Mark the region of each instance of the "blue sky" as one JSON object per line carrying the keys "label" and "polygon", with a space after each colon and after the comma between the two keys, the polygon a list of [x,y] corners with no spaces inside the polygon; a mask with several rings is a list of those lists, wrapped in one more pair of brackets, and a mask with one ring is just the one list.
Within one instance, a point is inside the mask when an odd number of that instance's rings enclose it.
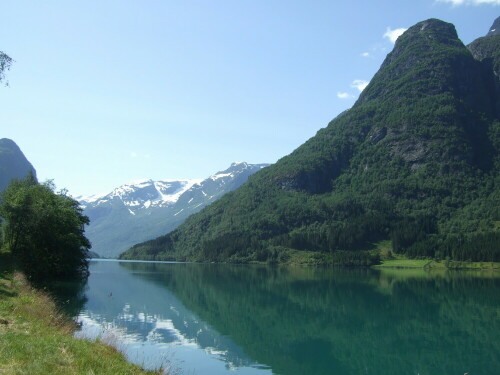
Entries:
{"label": "blue sky", "polygon": [[352,106],[361,90],[377,71],[398,32],[428,18],[437,18],[455,24],[459,36],[466,44],[485,34],[500,11],[500,0],[353,0],[349,1],[213,0],[174,1],[166,0],[121,0],[52,1],[1,0],[0,49],[16,60],[8,74],[9,87],[0,87],[0,137],[13,138],[34,165],[41,180],[53,179],[59,188],[67,188],[73,195],[103,193],[132,180],[147,178],[205,178],[235,161],[274,162],[293,151],[342,111]]}

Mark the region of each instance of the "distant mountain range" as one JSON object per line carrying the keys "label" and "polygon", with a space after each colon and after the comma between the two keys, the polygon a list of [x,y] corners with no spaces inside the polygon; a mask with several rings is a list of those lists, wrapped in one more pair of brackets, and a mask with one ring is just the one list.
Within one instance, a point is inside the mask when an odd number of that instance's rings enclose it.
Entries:
{"label": "distant mountain range", "polygon": [[[159,181],[147,180],[136,181],[123,185],[104,195],[82,196],[76,197],[91,223],[86,229],[86,235],[92,243],[91,256],[116,257],[122,252],[137,243],[155,238],[176,228],[190,216],[244,183],[249,176],[270,164],[249,164],[245,162],[235,162],[228,169],[216,173],[205,179],[177,180],[163,180]],[[36,177],[36,171],[14,141],[3,137],[0,141],[0,192],[6,188],[12,179],[25,177],[31,172]]]}
{"label": "distant mountain range", "polygon": [[136,243],[151,239],[175,229],[179,225],[189,216],[218,199],[225,194],[237,188],[245,182],[249,176],[267,166],[269,164],[249,164],[242,161],[231,165],[228,169],[219,172],[205,179],[179,180],[163,180],[159,181],[147,180],[135,181],[121,186],[115,189],[109,194],[86,197],[75,197],[80,203],[85,213],[90,219],[90,224],[86,229],[86,235],[92,243],[92,250],[102,256],[111,258],[115,257]]}
{"label": "distant mountain range", "polygon": [[158,238],[135,246],[122,255],[123,259],[178,260],[226,262],[290,262],[306,260],[311,263],[330,263],[349,266],[374,264],[383,250],[386,256],[397,253],[412,257],[428,257],[466,261],[500,261],[500,155],[500,35],[496,32],[500,22],[496,21],[486,36],[466,46],[459,40],[454,25],[435,19],[429,19],[412,26],[397,39],[394,48],[352,108],[339,116],[291,154],[252,176],[246,184],[190,218],[176,230]]}
{"label": "distant mountain range", "polygon": [[12,179],[16,178],[18,179],[26,177],[31,172],[36,178],[36,172],[31,163],[27,159],[15,142],[7,138],[2,138],[0,141],[0,192],[6,188]]}

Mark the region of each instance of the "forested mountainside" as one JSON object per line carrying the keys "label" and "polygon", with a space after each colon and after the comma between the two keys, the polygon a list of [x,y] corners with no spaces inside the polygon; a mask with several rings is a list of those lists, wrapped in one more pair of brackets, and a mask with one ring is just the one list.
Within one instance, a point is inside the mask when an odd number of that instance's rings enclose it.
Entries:
{"label": "forested mountainside", "polygon": [[413,26],[398,38],[394,48],[352,108],[340,115],[299,148],[273,165],[252,176],[246,184],[190,218],[176,230],[167,235],[135,246],[122,256],[128,259],[187,260],[240,262],[256,260],[271,262],[286,261],[291,249],[318,252],[321,261],[331,259],[340,264],[370,264],[373,260],[367,251],[380,240],[392,240],[392,251],[414,257],[448,257],[459,260],[500,260],[500,194],[498,188],[500,164],[500,84],[498,75],[500,38],[494,34],[473,42],[468,49],[459,39],[453,25],[436,19],[429,19]]}
{"label": "forested mountainside", "polygon": [[235,189],[245,182],[249,176],[267,166],[269,164],[249,164],[245,162],[238,162],[233,164],[228,168],[205,179],[191,180],[166,180],[160,181],[144,180],[138,181],[118,187],[108,194],[100,196],[84,197],[77,198],[84,209],[84,214],[90,218],[90,224],[86,228],[86,234],[92,244],[92,250],[102,257],[113,258],[137,243],[155,238],[173,230],[181,224],[190,216],[216,200],[226,193]]}
{"label": "forested mountainside", "polygon": [[7,138],[2,138],[0,141],[0,192],[6,189],[11,180],[15,178],[20,179],[26,177],[31,172],[36,178],[36,171],[15,142]]}

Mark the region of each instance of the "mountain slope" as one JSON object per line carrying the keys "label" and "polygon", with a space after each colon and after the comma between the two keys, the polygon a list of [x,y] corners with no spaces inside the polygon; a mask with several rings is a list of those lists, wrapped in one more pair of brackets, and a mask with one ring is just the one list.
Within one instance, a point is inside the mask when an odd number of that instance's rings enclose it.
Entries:
{"label": "mountain slope", "polygon": [[36,178],[36,171],[17,145],[14,141],[3,137],[0,141],[0,191],[5,190],[11,180],[15,178],[19,179],[25,177],[31,171]]}
{"label": "mountain slope", "polygon": [[92,244],[92,250],[104,257],[115,257],[136,243],[154,238],[173,230],[184,221],[187,217],[220,198],[224,194],[239,187],[249,176],[267,165],[242,163],[234,163],[227,169],[217,173],[204,180],[169,180],[157,181],[147,180],[137,181],[118,187],[105,196],[77,197],[84,210],[84,214],[90,218],[90,224],[86,229],[86,234]]}
{"label": "mountain slope", "polygon": [[494,22],[492,26],[490,28],[486,36],[500,35],[500,17],[497,17]]}
{"label": "mountain slope", "polygon": [[457,259],[500,260],[499,214],[498,170],[500,92],[498,78],[489,62],[500,49],[497,39],[488,40],[492,45],[485,54],[487,61],[478,61],[458,38],[454,26],[434,18],[416,24],[399,37],[394,48],[353,107],[339,116],[294,152],[249,179],[248,183],[192,217],[170,234],[134,247],[124,254],[125,258],[230,261],[286,261],[291,249],[326,253],[339,264],[365,264],[373,261],[367,253],[356,251],[370,249],[377,240],[392,239],[393,251],[415,256],[451,257]]}

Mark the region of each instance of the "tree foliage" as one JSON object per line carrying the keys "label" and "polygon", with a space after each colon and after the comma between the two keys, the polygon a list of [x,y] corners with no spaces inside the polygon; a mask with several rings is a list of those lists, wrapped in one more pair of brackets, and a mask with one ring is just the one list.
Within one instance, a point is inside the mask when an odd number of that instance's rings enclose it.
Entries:
{"label": "tree foliage", "polygon": [[0,215],[3,219],[2,228],[4,245],[8,247],[22,270],[33,280],[41,280],[55,278],[71,278],[87,275],[88,271],[87,253],[91,246],[84,234],[84,225],[89,223],[88,217],[84,216],[78,202],[67,195],[65,190],[55,193],[55,185],[50,181],[39,185],[31,174],[24,179],[12,181],[6,190],[1,194]]}
{"label": "tree foliage", "polygon": [[6,54],[4,52],[0,51],[0,83],[5,81],[5,72],[9,70],[11,66],[13,61],[11,57],[10,57]]}

